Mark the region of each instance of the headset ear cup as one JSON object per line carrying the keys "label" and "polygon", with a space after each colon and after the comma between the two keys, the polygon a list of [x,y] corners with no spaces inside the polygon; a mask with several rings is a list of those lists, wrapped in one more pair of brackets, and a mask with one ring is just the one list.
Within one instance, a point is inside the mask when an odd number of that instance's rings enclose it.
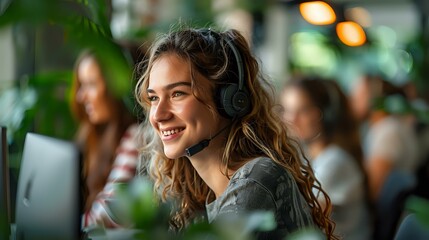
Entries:
{"label": "headset ear cup", "polygon": [[229,85],[221,88],[220,91],[220,104],[219,108],[220,112],[224,114],[227,118],[232,118],[236,116],[236,112],[233,106],[233,97],[235,93],[236,93],[238,89],[238,85],[236,84],[231,84]]}
{"label": "headset ear cup", "polygon": [[250,110],[250,103],[249,96],[246,90],[246,88],[244,88],[244,89],[240,91],[240,90],[235,93],[232,100],[233,102],[233,106],[234,108],[237,112],[236,116],[239,117],[241,117],[247,114]]}
{"label": "headset ear cup", "polygon": [[229,85],[220,89],[220,106],[218,107],[221,114],[222,114],[228,118],[240,117],[244,115],[248,112],[250,108],[250,104],[248,94],[246,90],[240,91],[237,84],[229,84]]}

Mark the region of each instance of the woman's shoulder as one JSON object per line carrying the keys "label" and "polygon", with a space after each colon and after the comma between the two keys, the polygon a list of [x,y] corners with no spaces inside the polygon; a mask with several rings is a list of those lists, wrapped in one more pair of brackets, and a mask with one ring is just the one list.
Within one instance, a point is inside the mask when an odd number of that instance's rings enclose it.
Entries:
{"label": "woman's shoulder", "polygon": [[[312,219],[310,210],[306,201],[300,192],[297,184],[289,170],[267,157],[259,157],[248,162],[239,169],[231,179],[230,184],[236,187],[241,184],[251,186],[250,194],[253,199],[257,196],[265,196],[265,201],[267,201],[270,197],[276,207],[276,212],[279,218],[278,223],[280,228],[294,229],[298,226],[290,226],[297,224],[311,225]],[[296,219],[300,219],[291,224],[291,218]],[[257,199],[251,202],[258,202],[258,199]]]}
{"label": "woman's shoulder", "polygon": [[254,175],[260,171],[266,171],[273,168],[276,169],[281,167],[270,158],[266,157],[257,157],[247,162],[236,171],[233,177],[234,178],[241,178],[246,177],[252,175]]}
{"label": "woman's shoulder", "polygon": [[328,162],[334,163],[341,164],[341,162],[345,162],[349,163],[350,162],[354,162],[353,157],[350,153],[341,147],[335,144],[330,144],[324,150],[315,160],[315,162],[320,159],[326,160]]}
{"label": "woman's shoulder", "polygon": [[281,181],[287,181],[293,178],[289,172],[283,167],[275,162],[271,159],[267,157],[258,157],[248,162],[236,171],[232,177],[230,181],[239,181],[244,180],[249,181],[253,181],[257,182],[262,185],[267,186],[273,186],[277,185]]}
{"label": "woman's shoulder", "polygon": [[129,126],[124,133],[121,139],[120,144],[118,147],[119,150],[124,150],[128,151],[130,150],[134,151],[137,147],[137,138],[139,129],[137,124],[133,124]]}
{"label": "woman's shoulder", "polygon": [[126,133],[132,135],[136,135],[139,130],[139,125],[137,123],[133,123],[135,124],[131,124],[130,127],[129,125],[126,131]]}
{"label": "woman's shoulder", "polygon": [[360,174],[360,170],[356,160],[351,154],[344,149],[337,145],[331,144],[311,162],[312,166],[316,173],[316,174],[320,174],[321,172],[325,172],[330,175],[334,174],[336,172],[344,172],[346,171],[351,172],[355,172]]}
{"label": "woman's shoulder", "polygon": [[126,129],[122,136],[121,141],[136,141],[136,139],[138,135],[139,131],[139,127],[138,124],[134,123],[134,124],[129,125]]}

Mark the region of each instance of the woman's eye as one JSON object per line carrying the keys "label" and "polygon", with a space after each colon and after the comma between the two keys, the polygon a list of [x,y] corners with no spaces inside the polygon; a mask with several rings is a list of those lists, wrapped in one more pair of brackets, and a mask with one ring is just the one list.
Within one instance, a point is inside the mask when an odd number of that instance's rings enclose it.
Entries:
{"label": "woman's eye", "polygon": [[148,96],[148,100],[151,102],[155,101],[159,98],[156,96]]}
{"label": "woman's eye", "polygon": [[185,95],[185,93],[181,92],[174,92],[173,95],[173,97],[179,97]]}

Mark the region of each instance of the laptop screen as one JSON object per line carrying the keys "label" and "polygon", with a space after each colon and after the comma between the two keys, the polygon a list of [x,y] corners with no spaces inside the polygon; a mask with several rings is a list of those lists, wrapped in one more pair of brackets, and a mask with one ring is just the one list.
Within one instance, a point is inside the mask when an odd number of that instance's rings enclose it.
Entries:
{"label": "laptop screen", "polygon": [[80,182],[81,158],[77,146],[73,143],[33,133],[27,133],[25,142],[18,183],[16,207],[16,239],[79,239],[80,233],[81,199]]}

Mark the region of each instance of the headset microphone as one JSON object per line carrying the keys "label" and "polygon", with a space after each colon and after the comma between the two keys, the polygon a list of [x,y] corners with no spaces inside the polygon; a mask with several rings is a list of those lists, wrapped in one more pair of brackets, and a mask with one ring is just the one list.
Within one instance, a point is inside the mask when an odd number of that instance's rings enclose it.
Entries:
{"label": "headset microphone", "polygon": [[190,147],[185,149],[186,153],[187,156],[190,157],[197,153],[201,151],[208,146],[211,139],[205,139],[200,142]]}
{"label": "headset microphone", "polygon": [[185,149],[185,150],[187,157],[190,157],[197,153],[201,151],[209,145],[210,141],[216,137],[228,127],[231,125],[227,125],[216,133],[214,136],[208,139],[205,139],[196,144],[191,146],[191,147]]}

